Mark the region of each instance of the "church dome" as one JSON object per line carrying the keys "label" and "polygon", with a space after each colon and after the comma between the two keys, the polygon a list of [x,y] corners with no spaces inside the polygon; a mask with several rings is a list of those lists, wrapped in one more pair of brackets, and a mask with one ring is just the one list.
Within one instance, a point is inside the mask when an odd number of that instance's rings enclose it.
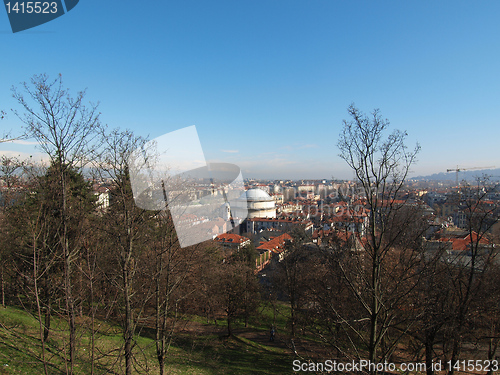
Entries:
{"label": "church dome", "polygon": [[266,192],[258,188],[253,188],[246,191],[246,197],[247,201],[252,202],[258,201],[262,202],[266,202],[273,201],[273,198]]}

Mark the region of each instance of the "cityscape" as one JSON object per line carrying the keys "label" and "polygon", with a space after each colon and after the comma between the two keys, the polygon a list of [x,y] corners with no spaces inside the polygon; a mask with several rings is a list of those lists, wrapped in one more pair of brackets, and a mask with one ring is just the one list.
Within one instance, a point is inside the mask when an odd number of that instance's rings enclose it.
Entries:
{"label": "cityscape", "polygon": [[[13,344],[17,317],[29,314],[32,326],[20,339],[40,342],[25,355],[36,360],[26,371],[50,373],[49,367],[64,368],[66,373],[110,371],[121,373],[165,373],[193,363],[193,354],[221,371],[231,368],[246,346],[260,345],[252,357],[272,351],[266,365],[273,372],[336,372],[382,374],[411,373],[496,373],[498,369],[500,274],[500,182],[477,166],[474,179],[458,178],[467,168],[449,169],[448,179],[407,177],[420,148],[412,150],[405,145],[406,134],[396,130],[389,134],[388,124],[374,113],[372,119],[351,105],[352,121],[345,121],[337,148],[357,178],[350,180],[273,180],[241,179],[241,171],[236,165],[219,163],[177,174],[161,164],[157,149],[147,151],[150,142],[127,131],[108,132],[85,107],[77,111],[41,76],[32,91],[26,91],[40,108],[36,110],[18,93],[18,99],[26,108],[27,135],[39,140],[51,163],[43,164],[3,154],[0,167],[2,229],[1,296],[6,328],[6,339]],[[171,356],[188,340],[194,351],[183,354],[180,363]],[[109,335],[121,337],[116,348],[106,340]],[[55,108],[64,108],[62,117],[54,116]],[[49,354],[61,344],[60,355]],[[142,359],[135,358],[140,351],[146,351]],[[10,134],[1,141],[10,143]]]}

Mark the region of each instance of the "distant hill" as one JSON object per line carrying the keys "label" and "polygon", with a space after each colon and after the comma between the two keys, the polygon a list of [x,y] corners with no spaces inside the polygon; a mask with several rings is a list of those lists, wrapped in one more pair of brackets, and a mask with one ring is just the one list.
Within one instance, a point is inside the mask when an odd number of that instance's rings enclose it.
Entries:
{"label": "distant hill", "polygon": [[[472,181],[481,176],[486,175],[490,176],[492,181],[500,181],[500,167],[495,169],[490,169],[467,171],[463,171],[459,172],[458,177],[460,181],[464,180]],[[423,181],[425,180],[440,181],[456,181],[456,172],[442,172],[427,176],[423,176],[413,177],[409,179],[415,180],[419,180]]]}

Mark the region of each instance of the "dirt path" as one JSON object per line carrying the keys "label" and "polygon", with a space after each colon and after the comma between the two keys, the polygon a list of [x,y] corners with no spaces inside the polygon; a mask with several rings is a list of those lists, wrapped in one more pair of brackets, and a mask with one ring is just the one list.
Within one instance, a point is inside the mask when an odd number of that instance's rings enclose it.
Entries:
{"label": "dirt path", "polygon": [[276,347],[284,349],[291,349],[286,344],[284,339],[280,335],[276,335],[274,341],[270,341],[270,333],[268,332],[252,330],[244,330],[242,329],[235,333],[239,336],[252,341],[258,344],[272,347]]}
{"label": "dirt path", "polygon": [[[290,338],[277,332],[274,341],[270,341],[270,331],[266,331],[249,328],[237,328],[233,330],[235,336],[251,341],[259,345],[274,348],[284,349],[287,354],[293,355],[295,350],[299,357],[314,357],[328,354],[323,347],[318,344],[308,340],[300,339],[295,339],[293,345]],[[197,322],[187,321],[178,325],[177,330],[180,333],[187,333],[195,335],[217,335],[224,338],[228,331],[225,326],[221,325],[217,326],[211,325],[207,325]]]}

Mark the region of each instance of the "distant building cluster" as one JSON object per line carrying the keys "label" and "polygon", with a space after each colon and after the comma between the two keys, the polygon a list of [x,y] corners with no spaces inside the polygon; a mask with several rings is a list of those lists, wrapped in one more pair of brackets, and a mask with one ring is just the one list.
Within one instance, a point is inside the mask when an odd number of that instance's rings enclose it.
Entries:
{"label": "distant building cluster", "polygon": [[[232,252],[238,251],[247,246],[253,246],[256,250],[256,272],[263,270],[274,258],[278,261],[285,256],[286,243],[293,241],[293,233],[298,230],[306,233],[311,244],[318,247],[328,247],[340,242],[349,245],[352,249],[360,250],[369,233],[370,208],[358,185],[352,181],[280,181],[247,181],[244,193],[230,205],[224,201],[221,192],[221,186],[201,185],[191,195],[194,204],[203,205],[206,198],[212,194],[219,195],[222,207],[221,217],[216,219],[199,217],[188,212],[182,217],[184,224],[195,226],[209,234],[218,245]],[[383,215],[389,207],[417,208],[421,216],[428,222],[428,230],[421,236],[429,252],[444,248],[450,257],[459,253],[467,254],[471,243],[477,240],[477,233],[466,232],[469,225],[468,218],[457,188],[449,187],[423,187],[420,183],[418,187],[407,186],[394,197],[385,200],[383,205],[377,208],[377,215]],[[494,211],[498,219],[500,200],[500,184],[485,192],[482,209]],[[100,209],[106,209],[109,205],[111,187],[105,184],[95,184],[94,189]],[[486,237],[479,239],[480,246],[487,248],[496,245]],[[243,222],[233,229],[229,222]]]}

